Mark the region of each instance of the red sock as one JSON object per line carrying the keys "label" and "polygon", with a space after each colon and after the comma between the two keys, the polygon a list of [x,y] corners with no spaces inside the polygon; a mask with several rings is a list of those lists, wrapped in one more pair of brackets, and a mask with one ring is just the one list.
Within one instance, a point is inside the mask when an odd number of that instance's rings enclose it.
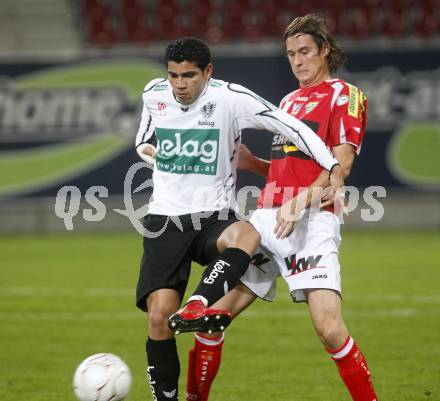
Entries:
{"label": "red sock", "polygon": [[[217,338],[211,338],[203,336],[200,332],[195,335],[195,380],[197,384],[198,396],[197,401],[207,401],[209,396],[209,392],[212,384],[216,376],[220,366],[222,348],[224,339],[223,335]],[[195,400],[192,397],[190,401]]]}
{"label": "red sock", "polygon": [[377,401],[377,397],[374,390],[371,379],[371,375],[365,358],[356,344],[353,339],[349,336],[342,346],[336,350],[326,349],[332,356],[339,370],[339,373],[354,401]]}
{"label": "red sock", "polygon": [[186,401],[198,401],[198,386],[195,374],[196,351],[195,347],[189,351],[188,360],[188,371],[187,375],[186,396]]}

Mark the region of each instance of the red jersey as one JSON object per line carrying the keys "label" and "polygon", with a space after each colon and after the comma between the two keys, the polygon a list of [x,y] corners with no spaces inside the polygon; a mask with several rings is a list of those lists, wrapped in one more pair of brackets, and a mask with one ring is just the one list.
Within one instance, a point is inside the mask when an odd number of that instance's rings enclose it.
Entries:
{"label": "red jersey", "polygon": [[[365,95],[357,88],[339,79],[331,79],[311,88],[301,88],[285,96],[280,103],[280,108],[297,118],[314,130],[327,146],[331,149],[340,144],[349,143],[356,147],[356,153],[359,155],[367,119],[367,100]],[[280,206],[298,193],[298,189],[310,186],[322,171],[322,167],[295,146],[285,137],[278,134],[273,137],[270,168],[266,179],[266,183],[258,202],[258,207],[265,207]]]}

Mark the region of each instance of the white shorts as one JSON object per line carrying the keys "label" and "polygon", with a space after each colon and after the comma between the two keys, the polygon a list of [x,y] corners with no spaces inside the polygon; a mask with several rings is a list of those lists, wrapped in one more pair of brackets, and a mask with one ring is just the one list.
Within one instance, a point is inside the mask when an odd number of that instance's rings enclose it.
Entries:
{"label": "white shorts", "polygon": [[304,290],[314,288],[331,289],[341,294],[340,266],[338,256],[338,249],[341,242],[339,221],[333,213],[317,210],[313,212],[307,211],[301,220],[296,223],[293,233],[285,239],[276,239],[273,231],[276,224],[276,215],[278,208],[270,209],[257,209],[252,216],[250,221],[261,235],[261,246],[248,269],[241,279],[242,283],[254,292],[257,296],[266,300],[274,300],[276,293],[276,278],[281,276],[285,279],[294,302],[306,301]]}

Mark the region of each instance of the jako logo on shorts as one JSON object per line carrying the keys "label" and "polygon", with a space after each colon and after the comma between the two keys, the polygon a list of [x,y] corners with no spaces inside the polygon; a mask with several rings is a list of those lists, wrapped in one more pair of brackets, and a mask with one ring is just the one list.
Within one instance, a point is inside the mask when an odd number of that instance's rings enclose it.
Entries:
{"label": "jako logo on shorts", "polygon": [[213,284],[215,280],[219,275],[220,273],[224,273],[224,267],[227,266],[232,266],[228,263],[220,259],[217,262],[214,266],[214,268],[207,278],[206,276],[206,278],[202,281],[207,284]]}
{"label": "jako logo on shorts", "polygon": [[156,167],[161,171],[179,174],[200,174],[215,175],[217,170],[219,131],[218,129],[195,129],[181,130],[157,128],[156,135],[158,140],[156,160]]}

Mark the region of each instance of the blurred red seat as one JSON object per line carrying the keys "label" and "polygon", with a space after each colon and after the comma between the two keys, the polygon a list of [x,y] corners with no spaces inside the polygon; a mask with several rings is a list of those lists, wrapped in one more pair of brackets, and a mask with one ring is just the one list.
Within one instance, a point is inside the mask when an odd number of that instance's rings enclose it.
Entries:
{"label": "blurred red seat", "polygon": [[143,4],[138,0],[123,0],[122,3],[120,13],[122,17],[121,24],[121,28],[124,40],[135,43],[142,44],[150,41],[153,37],[151,30],[147,27],[146,18],[147,11]]}
{"label": "blurred red seat", "polygon": [[428,38],[440,35],[440,14],[438,10],[431,9],[430,7],[426,7],[421,9],[415,22],[415,32],[418,37]]}
{"label": "blurred red seat", "polygon": [[208,32],[211,27],[214,23],[213,18],[213,12],[214,8],[213,5],[212,0],[206,0],[198,3],[196,7],[192,7],[188,15],[188,19],[187,24],[185,28],[185,35],[189,36],[193,36],[206,38]]}
{"label": "blurred red seat", "polygon": [[175,0],[159,0],[156,9],[151,11],[154,13],[154,23],[152,30],[154,34],[154,38],[158,40],[168,40],[183,36],[185,32],[179,20],[180,12],[179,6]]}
{"label": "blurred red seat", "polygon": [[400,38],[406,35],[407,31],[407,13],[402,4],[395,1],[384,15],[381,32],[384,36],[393,39]]}
{"label": "blurred red seat", "polygon": [[351,39],[356,40],[360,40],[365,39],[369,37],[373,31],[373,25],[372,16],[369,10],[364,8],[356,8],[352,13],[345,28],[345,32]]}
{"label": "blurred red seat", "polygon": [[111,46],[117,42],[119,37],[118,32],[114,24],[114,16],[113,9],[105,2],[98,0],[85,0],[83,11],[86,19],[86,27],[87,35],[91,43],[94,45],[102,47],[107,47]]}
{"label": "blurred red seat", "polygon": [[242,0],[238,1],[226,1],[221,27],[225,38],[230,39],[240,39],[244,32],[245,16],[249,8],[249,0]]}

